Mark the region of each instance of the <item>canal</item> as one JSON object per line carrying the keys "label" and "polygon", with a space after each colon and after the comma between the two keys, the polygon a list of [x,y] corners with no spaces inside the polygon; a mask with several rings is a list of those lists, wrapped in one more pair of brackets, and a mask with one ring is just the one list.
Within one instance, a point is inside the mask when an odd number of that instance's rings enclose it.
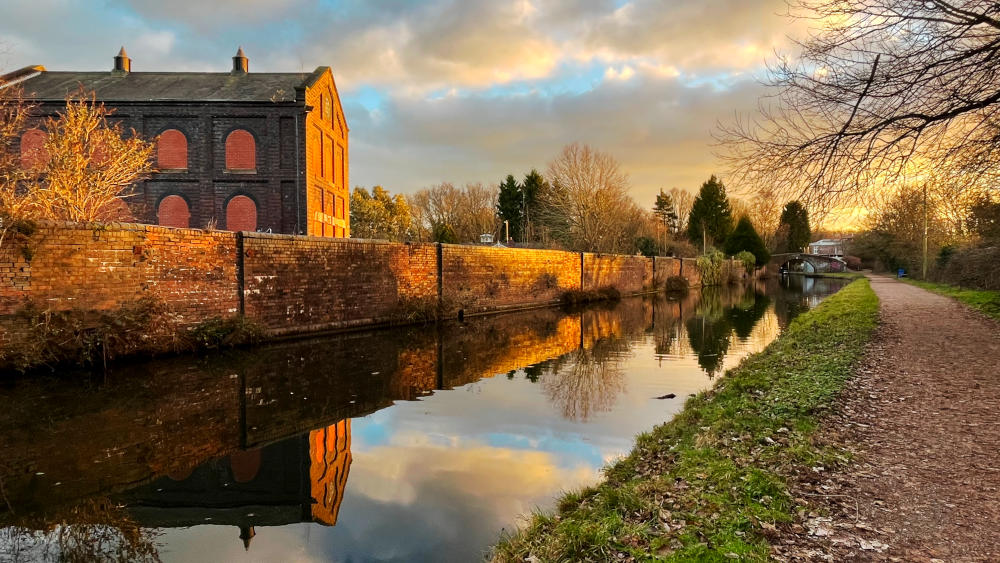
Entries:
{"label": "canal", "polygon": [[65,374],[59,377],[3,380],[0,389],[0,560],[89,560],[114,552],[126,559],[159,558],[165,561],[470,561],[480,559],[503,530],[512,530],[530,511],[551,509],[560,492],[599,482],[603,465],[630,451],[635,435],[672,418],[690,395],[706,389],[743,358],[766,347],[792,319],[844,285],[846,280],[795,277],[750,288],[709,288],[680,298],[640,297],[575,310],[543,309],[442,324],[338,335],[194,357],[178,357],[120,366],[105,375]]}

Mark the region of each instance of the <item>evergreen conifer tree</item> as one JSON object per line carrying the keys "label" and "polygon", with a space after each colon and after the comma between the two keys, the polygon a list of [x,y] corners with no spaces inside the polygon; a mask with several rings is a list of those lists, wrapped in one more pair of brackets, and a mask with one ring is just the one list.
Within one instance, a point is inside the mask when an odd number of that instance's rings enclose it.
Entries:
{"label": "evergreen conifer tree", "polygon": [[785,246],[778,249],[785,252],[801,252],[809,244],[811,236],[808,213],[804,206],[798,201],[791,201],[783,207],[778,230],[785,233]]}
{"label": "evergreen conifer tree", "polygon": [[738,222],[735,228],[726,240],[725,249],[726,253],[731,256],[745,250],[753,254],[758,267],[762,266],[770,260],[770,255],[762,239],[756,231],[748,217],[742,216]]}
{"label": "evergreen conifer tree", "polygon": [[539,196],[546,188],[547,183],[543,176],[535,169],[532,169],[525,177],[521,187],[523,199],[522,214],[522,239],[526,242],[538,240],[538,230],[536,226],[540,217],[540,212]]}
{"label": "evergreen conifer tree", "polygon": [[732,210],[722,182],[713,175],[702,186],[694,202],[689,216],[687,232],[689,240],[697,246],[702,241],[702,246],[707,247],[708,239],[718,245],[722,245],[733,228]]}
{"label": "evergreen conifer tree", "polygon": [[523,227],[522,223],[523,213],[522,205],[523,201],[522,189],[515,179],[513,175],[508,175],[504,181],[500,184],[497,202],[497,214],[501,222],[507,221],[508,230],[501,229],[502,236],[509,232],[511,238],[518,241],[523,241]]}

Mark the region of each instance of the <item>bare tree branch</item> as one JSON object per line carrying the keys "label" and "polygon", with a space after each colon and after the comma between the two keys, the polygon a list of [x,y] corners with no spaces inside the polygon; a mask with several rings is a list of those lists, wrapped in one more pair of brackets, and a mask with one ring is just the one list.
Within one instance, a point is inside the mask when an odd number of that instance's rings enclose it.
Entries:
{"label": "bare tree branch", "polygon": [[1000,134],[1000,3],[987,0],[797,0],[792,9],[796,17],[810,18],[815,26],[808,39],[798,44],[801,53],[795,59],[781,58],[770,68],[767,83],[775,93],[761,101],[758,115],[738,117],[734,123],[720,126],[718,137],[737,181],[758,190],[770,190],[785,199],[800,199],[816,212],[836,205],[861,201],[873,190],[879,190],[933,170],[949,169],[968,178],[970,183],[987,182],[996,176]]}

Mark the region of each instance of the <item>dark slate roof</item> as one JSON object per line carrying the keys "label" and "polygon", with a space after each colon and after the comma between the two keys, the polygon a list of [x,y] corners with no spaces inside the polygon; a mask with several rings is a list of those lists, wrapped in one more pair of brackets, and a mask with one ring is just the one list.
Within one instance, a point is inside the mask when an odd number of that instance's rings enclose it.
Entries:
{"label": "dark slate roof", "polygon": [[[311,73],[217,73],[149,72],[115,73],[110,71],[100,72],[63,72],[42,71],[36,76],[20,81],[26,95],[41,101],[63,101],[67,95],[76,91],[82,86],[86,92],[94,91],[97,99],[106,102],[194,101],[231,102],[295,102],[296,87],[309,87],[328,67],[320,67]],[[0,78],[0,82],[21,72],[20,70]]]}

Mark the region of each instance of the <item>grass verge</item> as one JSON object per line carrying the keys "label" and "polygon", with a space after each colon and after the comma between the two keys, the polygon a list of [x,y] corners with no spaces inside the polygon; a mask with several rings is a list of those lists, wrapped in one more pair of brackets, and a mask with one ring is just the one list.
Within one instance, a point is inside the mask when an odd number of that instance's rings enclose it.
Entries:
{"label": "grass verge", "polygon": [[602,484],[560,498],[557,514],[535,514],[522,530],[502,538],[491,554],[494,561],[622,561],[658,558],[677,561],[767,560],[770,552],[767,535],[776,530],[775,525],[791,521],[799,508],[787,491],[786,477],[794,468],[838,465],[848,461],[844,452],[817,445],[811,440],[822,416],[829,411],[877,325],[878,302],[866,279],[855,281],[792,323],[787,332],[760,353],[749,357],[710,390],[690,399],[682,412],[671,421],[639,436],[631,454],[605,470],[606,478]]}
{"label": "grass verge", "polygon": [[1000,320],[1000,291],[966,289],[946,284],[936,283],[903,278],[906,282],[911,284],[936,293],[954,298],[996,320]]}

